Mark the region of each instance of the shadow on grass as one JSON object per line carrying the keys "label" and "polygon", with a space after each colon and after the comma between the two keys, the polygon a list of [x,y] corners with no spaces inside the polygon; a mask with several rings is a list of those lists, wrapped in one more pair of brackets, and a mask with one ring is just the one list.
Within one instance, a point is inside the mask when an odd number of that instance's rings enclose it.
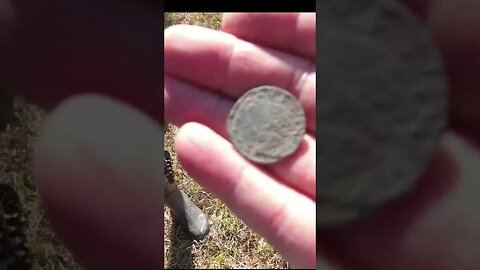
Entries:
{"label": "shadow on grass", "polygon": [[172,215],[173,224],[173,228],[171,231],[169,236],[171,243],[168,265],[165,267],[168,269],[194,269],[192,250],[193,240],[184,230],[181,226],[179,219]]}

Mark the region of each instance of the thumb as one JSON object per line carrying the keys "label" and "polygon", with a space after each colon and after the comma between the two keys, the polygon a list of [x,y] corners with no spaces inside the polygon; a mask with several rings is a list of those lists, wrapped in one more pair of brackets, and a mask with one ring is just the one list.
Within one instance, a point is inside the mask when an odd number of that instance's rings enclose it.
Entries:
{"label": "thumb", "polygon": [[163,147],[163,131],[153,121],[124,104],[103,97],[86,95],[72,98],[64,102],[52,112],[41,135],[34,159],[34,177],[47,214],[65,244],[73,253],[79,261],[89,269],[163,269],[163,187],[164,183],[162,145]]}

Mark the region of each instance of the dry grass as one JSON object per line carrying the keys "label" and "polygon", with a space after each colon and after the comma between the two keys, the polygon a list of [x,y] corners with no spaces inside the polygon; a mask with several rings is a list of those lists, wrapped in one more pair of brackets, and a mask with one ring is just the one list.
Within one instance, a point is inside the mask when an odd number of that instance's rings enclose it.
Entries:
{"label": "dry grass", "polygon": [[165,27],[177,24],[184,24],[195,25],[215,29],[219,29],[221,26],[222,13],[165,13]]}
{"label": "dry grass", "polygon": [[14,113],[13,118],[4,131],[0,133],[0,182],[10,184],[16,190],[19,195],[21,202],[25,220],[26,220],[25,231],[27,241],[26,245],[29,249],[34,269],[42,270],[73,269],[81,269],[75,262],[70,254],[62,245],[58,240],[48,221],[45,217],[43,209],[40,203],[36,187],[32,179],[32,161],[35,142],[42,123],[45,118],[45,113],[37,107],[27,103],[20,99],[16,99],[14,106]]}
{"label": "dry grass", "polygon": [[200,241],[191,240],[172,216],[170,210],[166,208],[165,217],[164,248],[165,268],[186,269],[192,269],[219,268],[228,269],[251,268],[288,268],[288,264],[282,258],[265,240],[249,228],[239,219],[219,200],[206,191],[198,184],[182,169],[174,151],[174,137],[179,127],[170,124],[165,137],[165,146],[172,155],[174,171],[179,186],[192,200],[196,205],[206,213],[211,224],[210,233],[206,238]]}
{"label": "dry grass", "polygon": [[[239,219],[220,201],[204,190],[181,168],[181,164],[177,161],[174,149],[174,137],[179,127],[171,125],[166,129],[165,146],[172,155],[175,174],[179,186],[192,200],[196,205],[206,213],[212,226],[209,235],[201,241],[190,240],[172,217],[168,208],[165,214],[165,242],[164,251],[166,268],[232,268],[236,269],[243,268],[290,268],[287,263],[265,240],[250,229]],[[221,24],[221,13],[168,13],[164,22],[166,27],[175,24],[187,24],[198,25],[215,29],[219,29]]]}

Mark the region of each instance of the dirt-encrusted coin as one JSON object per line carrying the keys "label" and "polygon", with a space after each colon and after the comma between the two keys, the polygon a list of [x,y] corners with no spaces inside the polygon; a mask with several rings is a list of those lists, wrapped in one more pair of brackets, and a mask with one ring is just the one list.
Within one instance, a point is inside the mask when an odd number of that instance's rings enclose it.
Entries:
{"label": "dirt-encrusted coin", "polygon": [[257,163],[264,164],[269,164],[277,162],[292,154],[297,149],[306,130],[306,125],[305,114],[303,108],[296,98],[286,90],[278,87],[265,85],[253,88],[240,97],[234,105],[230,112],[227,124],[227,129],[232,142],[238,151],[246,158]]}
{"label": "dirt-encrusted coin", "polygon": [[317,184],[317,197],[319,205],[323,202],[326,207],[319,207],[317,213],[317,224],[330,225],[355,219],[397,198],[415,186],[435,150],[441,133],[446,125],[447,106],[445,81],[440,58],[427,33],[418,20],[403,6],[396,1],[386,0],[324,0],[319,2],[320,8],[317,47],[319,90],[317,94],[317,127],[321,138],[317,145],[317,169],[320,174]]}

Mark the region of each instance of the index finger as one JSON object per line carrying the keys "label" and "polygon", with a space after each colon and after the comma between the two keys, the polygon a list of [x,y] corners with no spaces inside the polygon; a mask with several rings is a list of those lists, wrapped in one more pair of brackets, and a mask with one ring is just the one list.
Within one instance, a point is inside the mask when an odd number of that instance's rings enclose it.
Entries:
{"label": "index finger", "polygon": [[250,88],[261,85],[270,84],[289,90],[297,98],[304,108],[307,121],[307,128],[311,133],[315,133],[316,99],[316,67],[312,61],[287,53],[264,47],[236,38],[232,35],[227,33],[194,26],[182,25],[176,25],[165,30],[164,54],[165,60],[165,72],[170,75],[196,85],[204,87],[205,91],[217,92],[235,100],[242,95]]}
{"label": "index finger", "polygon": [[480,17],[480,1],[472,0],[447,0],[441,1],[421,0],[401,0],[410,10],[418,16],[429,30],[432,37],[437,44],[445,64],[446,69],[452,94],[450,96],[450,120],[452,128],[460,132],[469,134],[478,140],[480,137],[480,114],[478,113],[480,106],[480,76],[478,76],[478,71],[480,67]]}
{"label": "index finger", "polygon": [[223,18],[222,26],[222,30],[243,39],[279,49],[289,51],[293,53],[315,59],[316,51],[315,43],[316,19],[316,13],[226,13]]}

